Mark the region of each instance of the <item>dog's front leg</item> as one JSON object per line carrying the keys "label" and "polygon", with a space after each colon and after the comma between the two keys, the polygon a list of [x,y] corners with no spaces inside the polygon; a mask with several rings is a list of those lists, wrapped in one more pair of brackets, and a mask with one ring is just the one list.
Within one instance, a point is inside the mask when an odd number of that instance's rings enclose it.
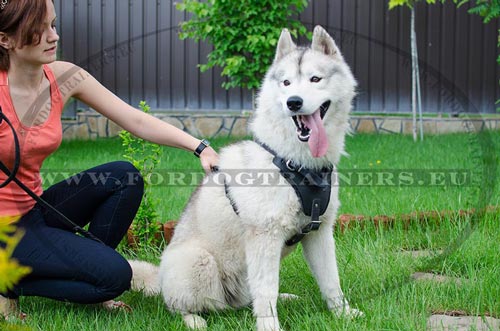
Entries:
{"label": "dog's front leg", "polygon": [[277,331],[281,330],[277,314],[276,306],[278,297],[280,256],[283,242],[269,233],[254,233],[248,235],[246,250],[246,259],[248,270],[248,282],[253,304],[253,311],[256,318],[257,331]]}
{"label": "dog's front leg", "polygon": [[331,225],[324,224],[318,231],[309,233],[302,241],[304,255],[307,262],[318,283],[323,296],[327,303],[329,309],[338,315],[344,315],[350,317],[356,317],[362,315],[360,311],[350,308],[348,302],[345,298],[340,285],[339,273],[336,258],[334,237],[333,236],[333,229]]}

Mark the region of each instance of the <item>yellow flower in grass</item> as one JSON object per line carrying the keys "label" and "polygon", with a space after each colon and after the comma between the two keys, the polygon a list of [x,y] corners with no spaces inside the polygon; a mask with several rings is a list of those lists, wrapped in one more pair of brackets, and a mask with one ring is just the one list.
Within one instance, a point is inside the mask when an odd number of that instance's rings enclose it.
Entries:
{"label": "yellow flower in grass", "polygon": [[28,274],[31,270],[31,268],[19,265],[17,261],[11,258],[14,249],[20,240],[23,234],[20,230],[16,230],[15,223],[20,217],[0,217],[0,242],[5,243],[5,248],[0,248],[0,276],[0,292],[5,292],[13,287],[20,279]]}

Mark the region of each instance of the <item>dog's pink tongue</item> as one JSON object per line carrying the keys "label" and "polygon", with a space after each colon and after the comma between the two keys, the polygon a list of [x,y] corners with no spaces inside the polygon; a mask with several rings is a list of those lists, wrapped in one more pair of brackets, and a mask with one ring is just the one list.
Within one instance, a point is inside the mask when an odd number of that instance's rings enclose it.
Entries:
{"label": "dog's pink tongue", "polygon": [[307,127],[311,130],[310,135],[309,142],[308,140],[310,150],[313,157],[322,157],[326,154],[328,147],[328,141],[327,137],[320,114],[320,109],[311,115],[303,116],[303,120]]}

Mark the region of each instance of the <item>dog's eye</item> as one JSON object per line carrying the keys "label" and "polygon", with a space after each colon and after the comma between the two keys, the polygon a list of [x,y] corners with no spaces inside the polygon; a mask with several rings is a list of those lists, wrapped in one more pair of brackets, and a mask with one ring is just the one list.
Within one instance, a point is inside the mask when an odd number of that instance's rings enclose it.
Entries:
{"label": "dog's eye", "polygon": [[283,83],[284,86],[289,86],[291,84],[289,80],[284,80]]}
{"label": "dog's eye", "polygon": [[310,80],[311,82],[316,83],[320,82],[322,79],[322,78],[315,76],[313,76]]}

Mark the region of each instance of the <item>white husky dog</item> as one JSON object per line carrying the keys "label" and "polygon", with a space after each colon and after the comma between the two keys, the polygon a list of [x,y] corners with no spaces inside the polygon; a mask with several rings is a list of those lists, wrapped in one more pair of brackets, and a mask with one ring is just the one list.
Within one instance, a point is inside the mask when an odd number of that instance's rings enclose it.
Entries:
{"label": "white husky dog", "polygon": [[[304,255],[330,310],[337,314],[355,316],[362,313],[349,307],[340,286],[333,233],[333,225],[339,205],[337,186],[315,188],[328,196],[317,199],[299,196],[286,178],[286,166],[290,167],[288,177],[298,177],[311,183],[321,177],[320,184],[325,184],[322,169],[332,170],[343,152],[345,134],[349,130],[348,115],[355,92],[356,82],[334,41],[324,29],[318,26],[314,30],[311,48],[297,47],[286,29],[281,32],[274,61],[266,75],[258,99],[258,106],[250,125],[255,141],[243,141],[224,148],[220,154],[220,172],[209,175],[192,196],[177,225],[173,239],[162,255],[157,285],[140,277],[142,268],[131,262],[134,272],[134,286],[152,291],[158,286],[170,311],[181,313],[187,326],[194,329],[206,327],[206,321],[197,312],[252,305],[258,331],[281,330],[276,307],[278,296],[280,260],[295,248],[301,238]],[[316,230],[304,235],[295,236],[311,229]],[[306,175],[303,179],[299,173]]]}

